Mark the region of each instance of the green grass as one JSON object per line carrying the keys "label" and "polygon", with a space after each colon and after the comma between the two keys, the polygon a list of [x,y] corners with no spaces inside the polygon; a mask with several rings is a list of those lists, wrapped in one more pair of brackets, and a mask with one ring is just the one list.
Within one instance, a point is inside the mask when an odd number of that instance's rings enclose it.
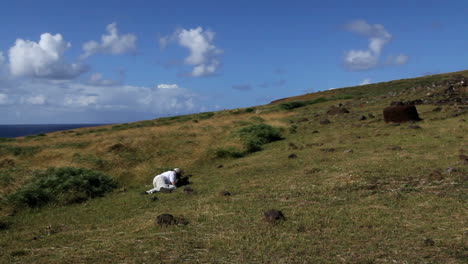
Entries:
{"label": "green grass", "polygon": [[[441,80],[446,75],[327,91],[313,96],[329,98],[326,102],[311,104],[288,111],[279,110],[277,105],[258,106],[259,114],[243,109],[206,114],[206,119],[192,115],[154,120],[141,124],[121,125],[129,129],[112,129],[98,133],[84,133],[79,138],[61,134],[59,143],[49,136],[41,140],[7,142],[0,150],[0,162],[5,158],[15,159],[18,169],[0,168],[0,186],[3,195],[19,190],[26,183],[22,178],[45,163],[56,166],[69,163],[104,172],[120,183],[120,188],[105,196],[70,205],[47,204],[40,209],[30,208],[15,211],[1,202],[0,221],[8,222],[8,227],[0,231],[0,262],[8,263],[247,263],[466,263],[468,256],[467,215],[467,184],[468,166],[459,159],[460,150],[468,151],[466,123],[467,114],[452,117],[453,106],[444,106],[444,111],[432,112],[434,105],[418,105],[417,109],[424,120],[417,123],[422,129],[411,129],[407,123],[395,126],[383,123],[382,109],[395,99],[407,100],[408,96],[381,98],[387,93]],[[185,194],[181,187],[171,194],[140,195],[142,191],[149,189],[154,175],[175,167],[180,167],[191,176],[193,194]],[[261,145],[262,150],[249,153],[241,158],[231,158],[236,152],[243,153],[245,142],[236,131],[241,130],[251,138],[270,133],[261,133],[265,127],[284,138]],[[163,212],[188,219],[189,225],[160,227],[153,222]],[[263,212],[270,209],[282,210],[287,220],[274,225],[263,222]],[[327,117],[326,110],[344,99],[350,114]],[[16,155],[4,147],[27,149],[34,146],[42,150],[34,155]],[[109,147],[119,143],[128,146],[129,151],[109,152]],[[376,118],[360,121],[357,117],[373,112]],[[320,126],[319,121],[326,116],[332,123]],[[293,101],[310,101],[314,98],[292,98]],[[232,196],[220,196],[220,191],[229,191]],[[370,101],[361,107],[359,98]],[[99,168],[99,159],[108,165]],[[308,122],[295,122],[306,117]],[[287,158],[294,153],[297,158]],[[450,166],[457,170],[448,172]]]}

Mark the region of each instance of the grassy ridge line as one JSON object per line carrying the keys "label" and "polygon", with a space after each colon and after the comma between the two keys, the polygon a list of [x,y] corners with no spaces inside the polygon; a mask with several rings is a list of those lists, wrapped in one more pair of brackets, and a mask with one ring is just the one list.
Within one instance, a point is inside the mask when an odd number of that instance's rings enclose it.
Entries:
{"label": "grassy ridge line", "polygon": [[[390,99],[374,98],[382,103],[366,104],[361,109],[359,100],[345,100],[352,114],[331,116],[325,114],[328,107],[340,101],[332,101],[296,108],[290,111],[278,110],[276,105],[257,107],[264,112],[257,114],[238,110],[218,112],[210,118],[196,122],[188,120],[163,125],[69,135],[57,132],[37,139],[19,140],[5,144],[24,147],[37,146],[42,150],[31,156],[0,155],[0,159],[13,159],[16,164],[14,168],[1,168],[2,173],[9,173],[13,182],[0,186],[0,190],[10,192],[12,184],[19,186],[28,179],[29,171],[49,166],[81,166],[103,171],[119,180],[128,190],[77,205],[22,211],[7,219],[13,223],[0,237],[0,262],[11,263],[35,262],[48,263],[75,262],[79,263],[154,262],[177,263],[405,263],[462,263],[466,256],[466,198],[463,179],[468,169],[458,160],[459,148],[467,149],[465,116],[451,117],[455,107],[444,106],[441,112],[433,112],[431,105],[417,106],[422,118],[421,129],[411,129],[409,125],[393,126],[382,123],[381,109]],[[264,149],[240,159],[215,159],[213,153],[216,148],[228,146],[241,147],[242,143],[231,132],[259,121],[282,129],[283,140],[263,145]],[[195,195],[186,195],[180,190],[168,195],[158,195],[159,200],[154,202],[139,194],[150,182],[155,172],[178,165],[193,174]],[[153,225],[154,218],[160,213],[169,213],[189,219],[189,225],[160,228]],[[263,211],[272,208],[281,209],[288,220],[275,226],[266,225],[261,219]],[[372,112],[376,118],[358,122],[358,117]],[[109,149],[119,143],[128,147],[120,151]],[[232,197],[221,197],[218,193],[224,190],[232,192]],[[320,126],[319,121],[326,116],[332,124]],[[447,167],[454,167],[459,171],[448,173]],[[107,165],[100,168],[99,158]],[[293,152],[297,158],[287,158]],[[294,134],[289,127],[296,126]]]}

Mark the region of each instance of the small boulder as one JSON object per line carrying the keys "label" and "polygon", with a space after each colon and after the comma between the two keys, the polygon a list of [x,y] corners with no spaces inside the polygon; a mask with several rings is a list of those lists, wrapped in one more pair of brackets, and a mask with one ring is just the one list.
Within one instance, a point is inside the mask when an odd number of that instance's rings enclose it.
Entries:
{"label": "small boulder", "polygon": [[367,117],[363,115],[361,116],[360,116],[359,120],[362,121],[367,120]]}
{"label": "small boulder", "polygon": [[297,158],[297,155],[293,153],[289,155],[288,156],[289,159],[293,159]]}
{"label": "small boulder", "polygon": [[331,120],[326,119],[322,119],[321,121],[320,119],[320,124],[324,125],[332,123],[329,121]]}
{"label": "small boulder", "polygon": [[286,220],[282,212],[274,209],[270,209],[270,210],[264,212],[264,220],[269,223],[272,224],[274,224],[280,221],[282,221]]}
{"label": "small boulder", "polygon": [[152,201],[156,201],[159,199],[155,196],[154,196],[149,199]]}
{"label": "small boulder", "polygon": [[315,130],[311,132],[313,133],[311,134],[316,134],[320,132],[316,130]]}
{"label": "small boulder", "polygon": [[461,154],[460,153],[459,158],[462,162],[464,164],[468,164],[468,156],[463,154]]}
{"label": "small boulder", "polygon": [[177,224],[177,222],[173,215],[169,214],[162,214],[158,216],[157,216],[156,220],[156,224],[160,225],[161,226],[173,225]]}
{"label": "small boulder", "polygon": [[328,116],[329,115],[337,115],[349,113],[349,112],[346,108],[333,106],[327,111]]}
{"label": "small boulder", "polygon": [[231,193],[228,191],[221,191],[219,194],[222,196],[231,196]]}
{"label": "small boulder", "polygon": [[396,104],[386,108],[383,110],[384,120],[386,123],[390,122],[399,123],[411,121],[418,121],[422,120],[419,116],[416,107],[413,105],[404,105]]}

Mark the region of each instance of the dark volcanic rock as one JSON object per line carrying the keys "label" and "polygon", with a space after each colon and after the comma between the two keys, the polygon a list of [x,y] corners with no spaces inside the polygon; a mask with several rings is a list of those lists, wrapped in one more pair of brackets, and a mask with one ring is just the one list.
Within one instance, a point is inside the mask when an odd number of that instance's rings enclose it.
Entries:
{"label": "dark volcanic rock", "polygon": [[316,134],[320,132],[316,130],[315,129],[312,133],[312,134]]}
{"label": "dark volcanic rock", "polygon": [[149,199],[152,201],[156,201],[159,199],[155,196],[154,196]]}
{"label": "dark volcanic rock", "polygon": [[392,122],[399,123],[411,121],[419,121],[422,119],[419,116],[415,106],[413,105],[394,105],[389,107],[388,107],[383,110],[384,120],[386,122]]}
{"label": "dark volcanic rock", "polygon": [[110,152],[119,152],[128,151],[129,149],[128,147],[121,143],[116,143],[118,144],[115,144],[109,147],[108,150]]}
{"label": "dark volcanic rock", "polygon": [[336,115],[349,113],[349,112],[346,108],[333,106],[327,111],[328,116],[329,115]]}
{"label": "dark volcanic rock", "polygon": [[297,158],[297,155],[293,153],[287,156],[289,157],[287,158],[292,159]]}
{"label": "dark volcanic rock", "polygon": [[460,154],[459,157],[463,164],[468,164],[468,156],[463,154]]}
{"label": "dark volcanic rock", "polygon": [[291,149],[295,150],[299,148],[298,146],[297,146],[293,143],[289,143],[289,148],[287,149]]}
{"label": "dark volcanic rock", "polygon": [[160,214],[156,219],[156,224],[160,225],[161,226],[173,225],[177,224],[177,222],[173,215],[169,214]]}
{"label": "dark volcanic rock", "polygon": [[332,123],[329,121],[331,120],[326,119],[322,119],[320,122],[320,124],[324,125]]}
{"label": "dark volcanic rock", "polygon": [[222,196],[231,196],[231,193],[228,191],[221,191],[219,194]]}
{"label": "dark volcanic rock", "polygon": [[279,222],[277,221],[282,221],[286,220],[282,212],[274,209],[270,209],[272,210],[265,211],[264,214],[264,220],[269,223],[273,224]]}
{"label": "dark volcanic rock", "polygon": [[361,116],[359,119],[360,121],[367,120],[367,117],[365,116]]}

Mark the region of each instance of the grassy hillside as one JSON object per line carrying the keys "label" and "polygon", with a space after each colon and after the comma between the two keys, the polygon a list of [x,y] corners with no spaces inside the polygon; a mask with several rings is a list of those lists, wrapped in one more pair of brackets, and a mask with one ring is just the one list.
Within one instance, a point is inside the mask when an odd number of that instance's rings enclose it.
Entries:
{"label": "grassy hillside", "polygon": [[[288,98],[258,107],[165,118],[118,125],[78,129],[10,140],[0,138],[0,263],[251,263],[465,263],[468,259],[467,161],[462,157],[468,153],[467,88],[461,82],[468,71],[332,90]],[[119,185],[114,191],[102,197],[71,204],[53,203],[37,208],[19,207],[9,202],[8,197],[36,179],[38,171],[43,171],[50,167],[78,167],[102,172],[112,177]],[[185,194],[182,187],[173,192],[142,196],[141,191],[150,189],[153,176],[173,167],[179,167],[191,175],[193,194]],[[261,151],[247,152],[238,130],[257,124],[267,124],[280,130],[283,139],[263,145]],[[393,101],[418,101],[417,109],[423,121],[415,123],[385,124],[381,111]],[[155,224],[156,217],[165,212],[188,221],[187,225],[159,226]],[[263,221],[263,212],[270,209],[281,210],[287,220],[272,224]],[[340,103],[351,113],[332,115],[326,112]],[[241,158],[229,157],[232,152],[243,153]],[[221,191],[230,191],[230,196],[220,195]],[[330,124],[320,124],[322,119],[328,119]]]}

